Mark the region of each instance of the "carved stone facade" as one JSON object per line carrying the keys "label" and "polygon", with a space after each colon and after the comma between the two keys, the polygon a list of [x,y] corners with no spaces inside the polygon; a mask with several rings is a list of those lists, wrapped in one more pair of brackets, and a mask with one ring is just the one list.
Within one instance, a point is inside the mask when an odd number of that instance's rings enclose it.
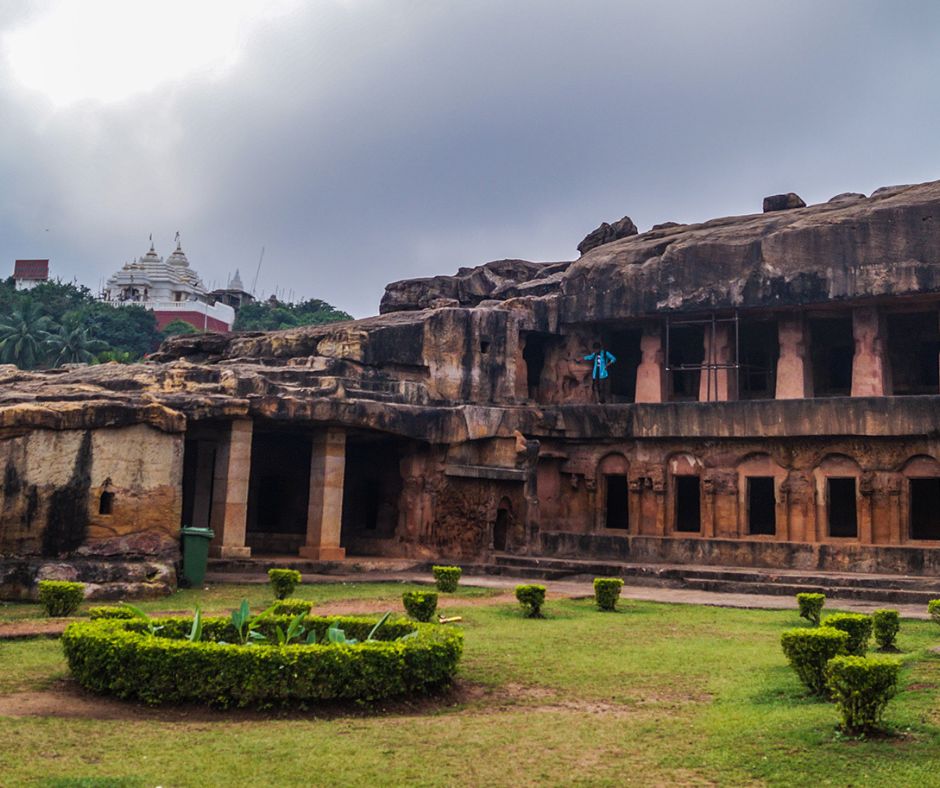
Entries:
{"label": "carved stone facade", "polygon": [[[690,225],[670,225],[600,243],[571,264],[503,261],[445,277],[390,284],[378,318],[278,332],[177,337],[145,364],[34,372],[0,369],[0,460],[6,464],[0,511],[0,582],[5,594],[28,593],[35,578],[51,574],[159,585],[171,574],[180,524],[214,529],[213,553],[224,558],[286,553],[329,562],[353,555],[407,556],[485,564],[495,552],[649,561],[937,574],[940,561],[940,183],[880,190],[868,198]],[[615,356],[606,402],[598,403],[586,357],[596,341]]]}

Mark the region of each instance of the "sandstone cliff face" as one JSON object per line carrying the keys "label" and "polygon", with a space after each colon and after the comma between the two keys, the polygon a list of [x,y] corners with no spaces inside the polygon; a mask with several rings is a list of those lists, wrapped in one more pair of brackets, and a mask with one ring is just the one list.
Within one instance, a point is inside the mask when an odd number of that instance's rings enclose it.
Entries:
{"label": "sandstone cliff face", "polygon": [[[570,264],[556,264],[549,276],[539,267],[530,282],[518,281],[510,288],[489,290],[487,300],[515,300],[510,306],[568,323],[641,317],[666,310],[679,311],[719,308],[768,308],[882,296],[938,292],[940,283],[940,181],[920,185],[882,188],[868,197],[845,193],[824,204],[746,216],[721,218],[695,225],[660,225],[652,231],[612,240],[588,249],[580,259]],[[445,293],[459,300],[468,273],[464,271],[455,276],[390,284],[383,302],[383,309],[410,309]],[[525,292],[528,283],[540,283],[536,292]],[[520,265],[517,274],[528,270]]]}

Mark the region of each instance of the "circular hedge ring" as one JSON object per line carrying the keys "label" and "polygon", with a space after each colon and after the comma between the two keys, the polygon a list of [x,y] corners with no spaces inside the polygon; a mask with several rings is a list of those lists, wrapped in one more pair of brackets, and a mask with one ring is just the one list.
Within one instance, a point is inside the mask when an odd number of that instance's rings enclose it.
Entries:
{"label": "circular hedge ring", "polygon": [[300,702],[346,699],[370,701],[394,696],[428,693],[447,685],[454,677],[463,646],[462,631],[440,626],[403,621],[386,621],[375,633],[374,640],[353,644],[318,643],[332,624],[340,627],[348,638],[366,639],[376,623],[375,619],[333,616],[304,618],[306,632],[316,631],[318,644],[277,644],[277,628],[287,629],[291,616],[265,616],[256,629],[269,640],[251,645],[237,645],[238,634],[229,619],[211,618],[202,620],[201,641],[188,640],[194,619],[181,617],[146,620],[103,619],[69,624],[61,639],[72,676],[84,687],[96,692],[141,700],[150,704],[200,702],[218,706],[267,706]]}

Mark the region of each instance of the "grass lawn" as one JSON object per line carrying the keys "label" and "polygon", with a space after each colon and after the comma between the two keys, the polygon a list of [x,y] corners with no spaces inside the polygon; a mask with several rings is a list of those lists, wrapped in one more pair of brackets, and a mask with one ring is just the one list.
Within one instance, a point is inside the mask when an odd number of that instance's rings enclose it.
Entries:
{"label": "grass lawn", "polygon": [[[835,706],[809,698],[785,662],[779,644],[781,630],[802,624],[795,611],[756,611],[622,601],[619,613],[600,613],[586,600],[549,601],[544,620],[524,620],[514,604],[476,604],[456,598],[446,608],[463,615],[466,646],[457,690],[426,704],[331,710],[329,714],[275,713],[160,714],[128,704],[122,717],[0,717],[0,784],[65,786],[340,785],[418,784],[423,785],[544,784],[567,785],[940,785],[940,657],[928,651],[940,643],[940,628],[930,622],[904,620],[899,640],[905,665],[902,690],[885,712],[893,736],[865,741],[847,740],[838,733]],[[68,693],[64,661],[56,640],[0,642],[0,700],[16,691]],[[402,584],[302,586],[301,595],[319,599],[385,599],[397,610]],[[156,609],[185,609],[198,600],[204,608],[224,607],[253,592],[251,587],[227,587],[205,592],[186,591],[186,602],[147,603]]]}

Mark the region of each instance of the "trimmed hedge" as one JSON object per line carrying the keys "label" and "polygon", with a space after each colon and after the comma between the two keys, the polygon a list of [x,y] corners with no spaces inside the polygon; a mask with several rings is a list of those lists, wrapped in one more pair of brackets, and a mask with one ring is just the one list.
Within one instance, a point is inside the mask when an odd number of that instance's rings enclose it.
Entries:
{"label": "trimmed hedge", "polygon": [[285,598],[287,599],[281,599],[275,602],[272,607],[272,614],[278,616],[295,616],[300,614],[309,615],[314,603],[307,600]]}
{"label": "trimmed hedge", "polygon": [[869,732],[878,728],[885,707],[889,700],[897,693],[900,662],[895,659],[880,657],[837,656],[829,661],[826,671],[827,685],[832,698],[839,709],[842,719],[842,727],[847,733],[854,734]]}
{"label": "trimmed hedge", "polygon": [[596,604],[600,610],[609,611],[615,611],[624,581],[619,578],[606,577],[602,578],[598,577],[593,580],[593,584]]}
{"label": "trimmed hedge", "polygon": [[872,617],[874,637],[879,646],[883,650],[891,650],[896,649],[896,637],[900,628],[900,619],[898,611],[887,609],[879,609],[872,612]]}
{"label": "trimmed hedge", "polygon": [[927,607],[928,613],[933,621],[940,624],[940,599],[936,599],[934,600],[930,600]]}
{"label": "trimmed hedge", "polygon": [[301,582],[301,574],[298,570],[283,568],[273,568],[268,570],[268,577],[276,598],[282,600],[289,597]]}
{"label": "trimmed hedge", "polygon": [[48,580],[41,580],[38,585],[38,591],[39,601],[48,617],[62,617],[69,616],[77,610],[84,598],[84,584],[75,582]]}
{"label": "trimmed hedge", "polygon": [[847,645],[847,653],[863,657],[867,651],[873,627],[872,619],[865,614],[851,613],[837,613],[827,617],[824,621],[822,626],[838,629],[847,633],[850,639]]}
{"label": "trimmed hedge", "polygon": [[[85,689],[140,700],[151,704],[197,702],[218,706],[260,706],[342,699],[370,701],[393,696],[431,692],[448,684],[455,674],[463,645],[463,633],[454,628],[387,620],[376,633],[377,640],[351,645],[235,645],[237,634],[229,619],[217,618],[203,619],[202,642],[187,641],[193,619],[175,617],[145,621],[105,620],[74,622],[63,632],[62,643],[72,675]],[[365,640],[376,623],[376,619],[332,616],[306,618],[304,624],[322,639],[327,628],[335,622],[348,636]],[[291,619],[287,616],[269,616],[259,622],[258,631],[273,637],[276,626],[287,627]],[[148,634],[149,624],[162,627],[156,636]]]}
{"label": "trimmed hedge", "polygon": [[813,626],[819,626],[822,609],[825,603],[825,595],[820,593],[800,593],[796,595],[800,617],[807,619]]}
{"label": "trimmed hedge", "polygon": [[533,618],[542,618],[541,609],[544,604],[546,590],[545,586],[532,584],[515,586],[515,594],[517,599],[525,610],[526,617]]}
{"label": "trimmed hedge", "polygon": [[838,655],[845,654],[850,637],[847,633],[841,630],[828,627],[821,627],[811,629],[803,628],[791,629],[782,633],[781,642],[784,653],[803,684],[815,694],[826,695],[826,666],[829,660]]}
{"label": "trimmed hedge", "polygon": [[92,620],[105,619],[131,619],[135,618],[134,613],[126,607],[120,606],[96,606],[88,609],[88,615]]}
{"label": "trimmed hedge", "polygon": [[437,590],[444,593],[452,593],[456,591],[462,574],[462,568],[455,566],[440,566],[436,565],[432,567],[432,572],[435,579]]}
{"label": "trimmed hedge", "polygon": [[402,598],[404,607],[409,616],[420,622],[430,622],[436,611],[438,603],[438,594],[434,592],[409,591],[403,593]]}

